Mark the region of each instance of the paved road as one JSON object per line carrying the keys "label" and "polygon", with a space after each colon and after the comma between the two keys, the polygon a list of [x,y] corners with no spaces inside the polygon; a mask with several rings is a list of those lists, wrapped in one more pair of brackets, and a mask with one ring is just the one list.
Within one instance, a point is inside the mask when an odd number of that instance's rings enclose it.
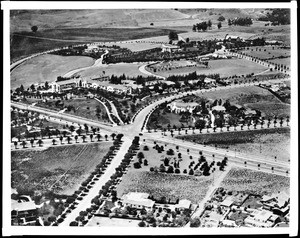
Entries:
{"label": "paved road", "polygon": [[75,217],[79,216],[80,211],[84,211],[91,206],[91,201],[98,193],[101,189],[102,187],[110,178],[115,172],[115,168],[119,166],[130,145],[131,145],[131,139],[127,138],[128,137],[123,137],[123,141],[124,141],[119,150],[106,170],[104,174],[103,173],[97,182],[96,180],[96,182],[87,195],[82,198],[84,199],[80,201],[76,200],[79,204],[77,206],[71,213],[67,215],[65,219],[60,225],[61,226],[69,226],[70,222],[75,221]]}
{"label": "paved road", "polygon": [[111,114],[109,110],[105,104],[105,103],[100,100],[97,98],[94,99],[96,100],[104,106],[106,110],[107,115],[109,119],[113,125],[117,125],[116,124],[113,119],[112,120]]}

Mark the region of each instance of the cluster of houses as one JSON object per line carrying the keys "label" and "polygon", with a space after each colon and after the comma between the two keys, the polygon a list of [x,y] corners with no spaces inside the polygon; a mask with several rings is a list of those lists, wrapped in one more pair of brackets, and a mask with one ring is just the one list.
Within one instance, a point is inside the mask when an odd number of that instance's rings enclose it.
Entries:
{"label": "cluster of houses", "polygon": [[127,83],[121,84],[112,84],[109,82],[107,77],[99,77],[94,79],[86,78],[73,78],[60,81],[56,81],[49,84],[51,88],[49,92],[58,92],[58,93],[80,87],[87,88],[98,88],[105,90],[109,92],[113,92],[119,94],[132,94],[133,86]]}
{"label": "cluster of houses", "polygon": [[11,200],[11,221],[12,225],[24,225],[31,224],[35,223],[38,216],[37,207],[34,201],[33,202],[29,196],[25,196],[23,195],[17,200]]}
{"label": "cluster of houses", "polygon": [[210,202],[206,204],[206,208],[200,218],[201,222],[201,226],[206,227],[265,227],[265,228],[277,226],[282,223],[285,223],[289,221],[290,197],[284,192],[283,192],[269,196],[265,195],[262,196],[254,194],[235,192],[234,194],[222,196],[218,195],[215,193]]}

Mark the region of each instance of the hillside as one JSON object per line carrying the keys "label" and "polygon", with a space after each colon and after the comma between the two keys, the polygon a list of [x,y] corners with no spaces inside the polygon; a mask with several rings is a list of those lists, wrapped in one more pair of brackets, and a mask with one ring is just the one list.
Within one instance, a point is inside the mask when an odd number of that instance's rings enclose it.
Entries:
{"label": "hillside", "polygon": [[88,28],[111,27],[139,27],[139,23],[142,23],[160,20],[171,20],[188,18],[190,16],[170,9],[148,9],[142,10],[136,9],[132,10],[114,9],[93,9],[91,10],[23,10],[21,11],[17,10],[11,11],[11,32],[27,31],[34,25],[38,26],[40,30],[66,28]]}

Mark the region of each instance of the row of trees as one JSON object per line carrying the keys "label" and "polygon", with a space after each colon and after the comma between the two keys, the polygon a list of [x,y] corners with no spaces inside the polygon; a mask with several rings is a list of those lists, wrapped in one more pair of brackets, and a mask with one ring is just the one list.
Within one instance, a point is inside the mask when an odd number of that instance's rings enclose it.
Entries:
{"label": "row of trees", "polygon": [[212,24],[211,20],[206,21],[208,22],[205,21],[198,23],[194,25],[193,24],[192,30],[195,31],[206,31],[207,29],[211,29],[212,25]]}
{"label": "row of trees", "polygon": [[228,24],[229,26],[234,25],[245,26],[249,26],[253,24],[252,19],[248,17],[244,18],[240,17],[232,19],[228,19]]}

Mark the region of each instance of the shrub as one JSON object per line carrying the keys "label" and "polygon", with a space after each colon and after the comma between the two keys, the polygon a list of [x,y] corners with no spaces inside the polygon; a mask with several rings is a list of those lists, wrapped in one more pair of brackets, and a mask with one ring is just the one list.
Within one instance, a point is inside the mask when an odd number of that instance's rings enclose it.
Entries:
{"label": "shrub", "polygon": [[141,164],[138,162],[136,162],[133,164],[135,169],[137,169],[141,168]]}
{"label": "shrub", "polygon": [[180,173],[180,169],[176,168],[175,171],[176,174],[179,174]]}

